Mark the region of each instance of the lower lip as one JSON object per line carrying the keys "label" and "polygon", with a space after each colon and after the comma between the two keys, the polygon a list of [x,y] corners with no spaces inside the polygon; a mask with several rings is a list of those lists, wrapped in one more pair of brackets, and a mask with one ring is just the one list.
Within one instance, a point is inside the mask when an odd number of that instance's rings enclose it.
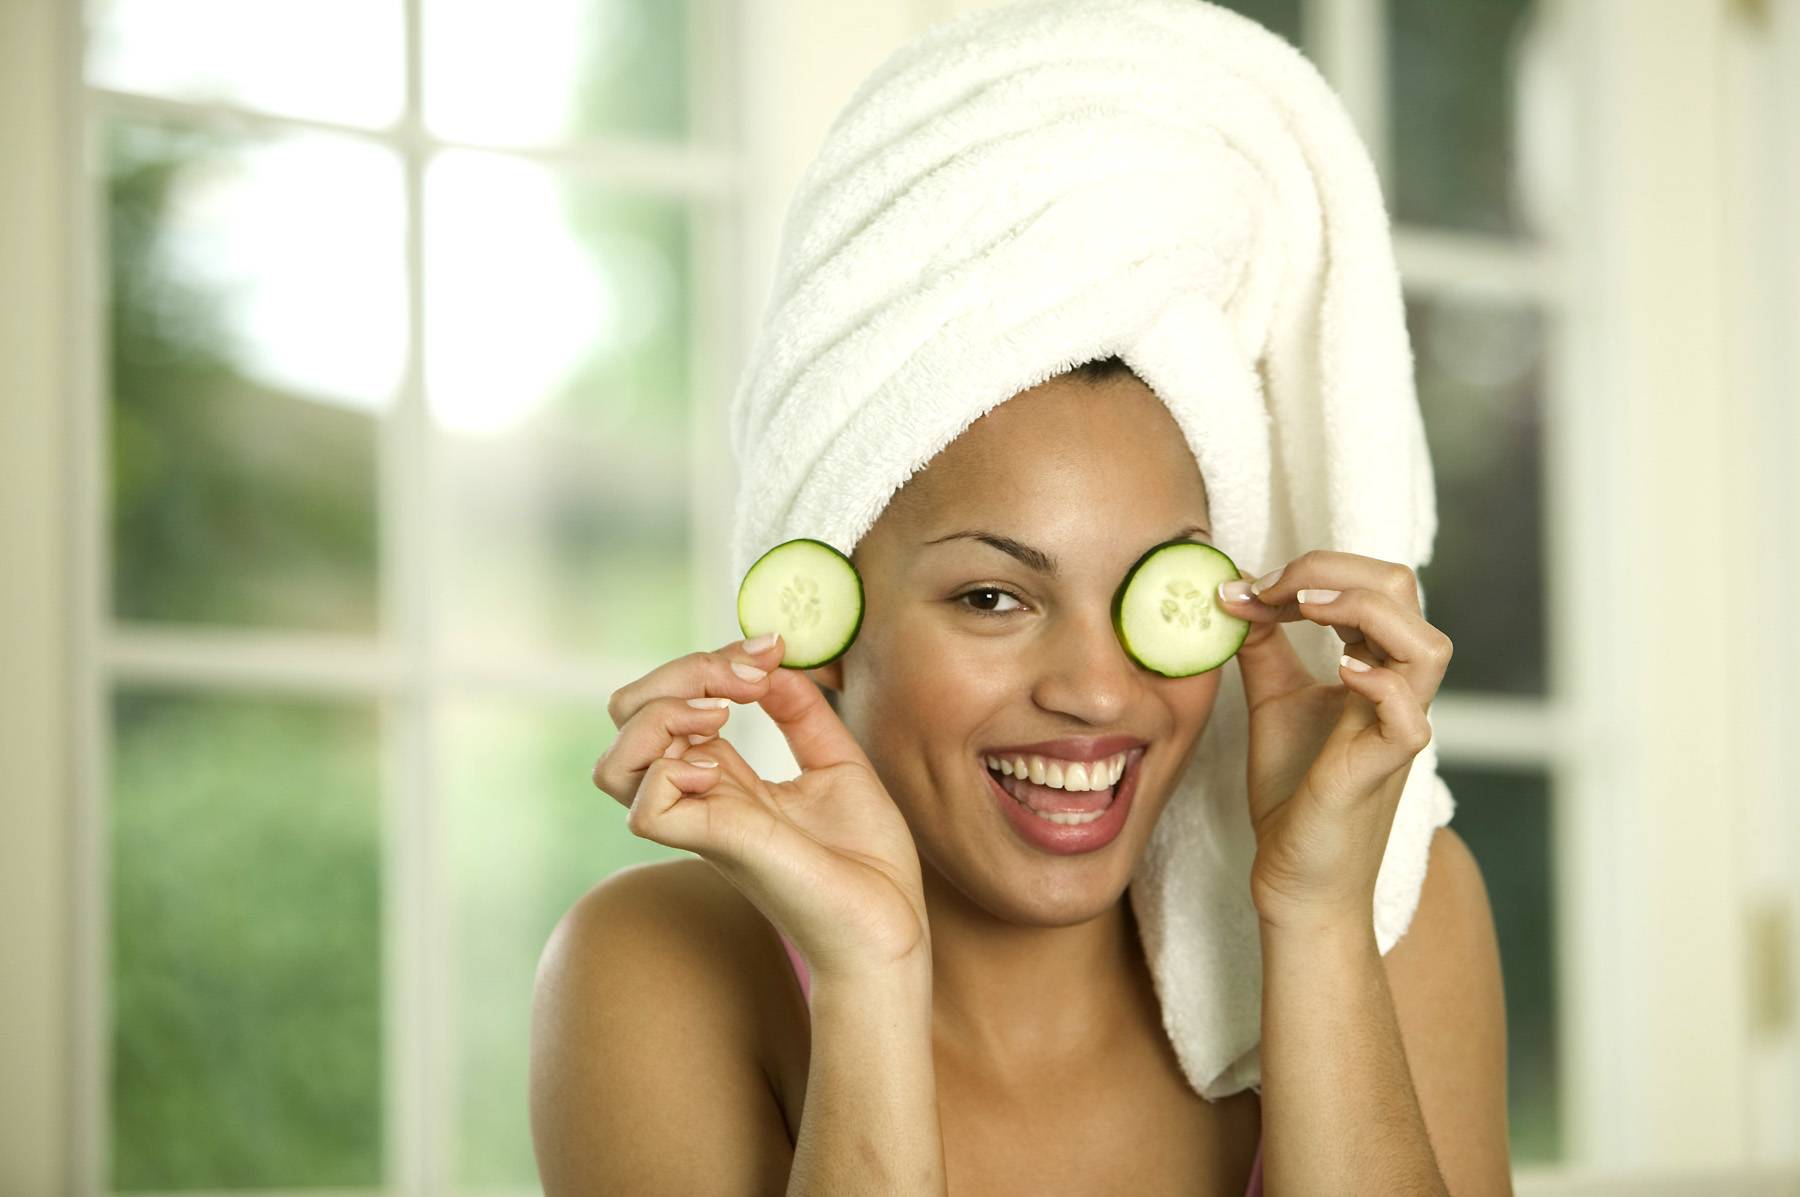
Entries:
{"label": "lower lip", "polygon": [[1142,750],[1134,750],[1139,756],[1128,765],[1112,802],[1100,818],[1086,824],[1066,825],[1039,818],[1002,787],[998,779],[983,766],[982,771],[1005,816],[1022,839],[1044,852],[1062,855],[1071,855],[1095,851],[1108,845],[1118,836],[1127,819],[1141,768]]}

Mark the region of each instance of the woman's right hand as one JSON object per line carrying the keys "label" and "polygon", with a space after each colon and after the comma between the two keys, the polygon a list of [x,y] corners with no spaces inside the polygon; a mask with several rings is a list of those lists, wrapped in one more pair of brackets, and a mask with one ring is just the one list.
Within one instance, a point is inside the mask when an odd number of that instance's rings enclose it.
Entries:
{"label": "woman's right hand", "polygon": [[[595,785],[628,807],[627,826],[634,835],[700,855],[712,864],[794,942],[813,972],[841,976],[875,974],[906,961],[929,960],[929,936],[918,855],[910,830],[863,751],[809,676],[777,665],[784,652],[780,640],[753,656],[738,641],[712,652],[697,652],[672,660],[614,692],[607,707],[619,733],[593,769]],[[758,776],[720,733],[730,706],[718,700],[759,703],[781,729],[802,772],[789,782],[769,782]],[[766,669],[767,677],[749,682],[731,670],[733,660]],[[718,762],[714,768],[692,763],[705,758]],[[689,736],[716,737],[691,745]]]}

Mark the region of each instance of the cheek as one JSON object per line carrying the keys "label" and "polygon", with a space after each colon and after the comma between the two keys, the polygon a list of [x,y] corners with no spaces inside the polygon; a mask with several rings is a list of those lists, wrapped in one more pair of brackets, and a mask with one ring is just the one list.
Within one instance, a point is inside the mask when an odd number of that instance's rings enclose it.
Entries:
{"label": "cheek", "polygon": [[1166,679],[1162,688],[1162,697],[1180,727],[1190,734],[1197,735],[1210,716],[1222,684],[1223,666],[1197,677],[1185,679]]}
{"label": "cheek", "polygon": [[952,706],[979,705],[980,695],[1006,690],[1005,665],[1016,661],[1017,649],[995,639],[990,646],[981,638],[957,634],[940,620],[922,617],[893,621],[883,626],[875,637],[859,639],[853,651],[863,650],[870,688],[882,693],[871,697],[872,704],[890,706],[901,701],[916,705],[922,697],[929,697],[930,707],[910,706],[913,711],[926,715],[931,709]]}

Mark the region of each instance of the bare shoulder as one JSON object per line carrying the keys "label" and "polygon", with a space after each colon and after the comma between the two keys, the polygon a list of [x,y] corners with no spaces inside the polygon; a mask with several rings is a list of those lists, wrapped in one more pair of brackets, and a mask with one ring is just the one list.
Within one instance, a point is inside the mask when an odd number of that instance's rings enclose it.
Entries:
{"label": "bare shoulder", "polygon": [[1408,1065],[1437,1162],[1451,1192],[1481,1197],[1511,1195],[1507,1098],[1507,1032],[1501,964],[1492,910],[1480,866],[1464,839],[1447,825],[1436,829],[1429,851],[1426,876],[1412,924],[1383,960]]}
{"label": "bare shoulder", "polygon": [[535,1151],[546,1194],[721,1190],[723,1178],[746,1193],[780,1191],[791,1167],[791,1146],[765,1063],[765,1010],[771,990],[762,964],[773,929],[747,901],[704,860],[689,857],[631,866],[598,882],[565,913],[542,951],[535,985],[531,1037],[530,1111]]}
{"label": "bare shoulder", "polygon": [[664,948],[686,945],[703,949],[694,953],[676,952],[697,962],[734,963],[749,958],[744,948],[746,933],[773,933],[758,911],[705,860],[688,856],[629,866],[597,882],[571,907],[557,927],[546,950],[587,942],[598,936],[613,939],[626,937]]}

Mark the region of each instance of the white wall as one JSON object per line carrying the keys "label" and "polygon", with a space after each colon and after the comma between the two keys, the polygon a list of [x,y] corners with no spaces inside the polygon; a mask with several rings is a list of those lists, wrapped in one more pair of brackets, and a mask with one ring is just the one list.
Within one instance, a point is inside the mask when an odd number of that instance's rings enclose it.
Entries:
{"label": "white wall", "polygon": [[57,0],[0,0],[0,794],[5,826],[0,836],[0,1104],[0,1193],[62,1193],[67,1118],[68,966],[67,685],[64,653],[65,563],[63,555],[65,294],[60,275],[63,251],[59,15]]}

